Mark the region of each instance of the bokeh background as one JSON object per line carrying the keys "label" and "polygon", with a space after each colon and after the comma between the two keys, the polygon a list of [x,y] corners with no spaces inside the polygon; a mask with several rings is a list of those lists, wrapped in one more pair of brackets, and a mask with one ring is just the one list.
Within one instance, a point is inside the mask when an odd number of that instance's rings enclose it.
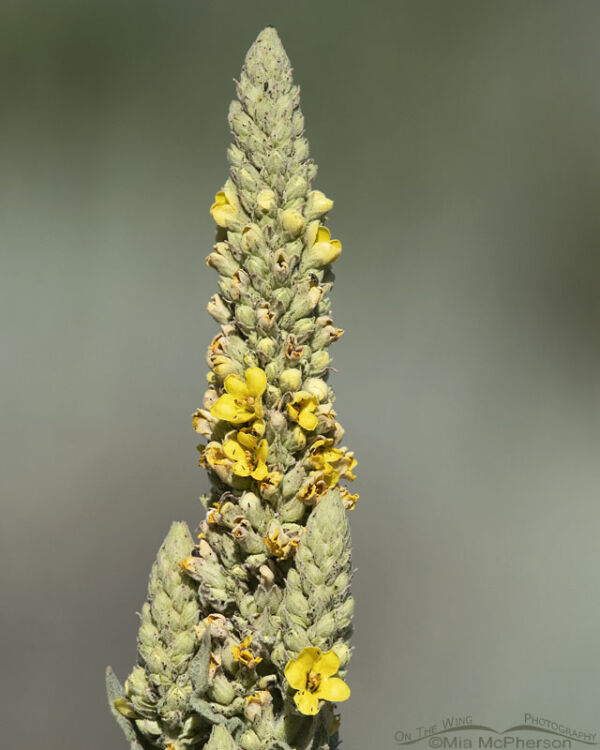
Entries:
{"label": "bokeh background", "polygon": [[359,505],[353,513],[357,611],[351,702],[342,705],[344,748],[393,748],[395,734],[458,712],[503,730],[532,712],[589,731],[600,732],[600,548],[600,350],[600,139],[600,4],[591,1],[419,2],[230,2],[127,0],[29,2],[3,0],[0,28],[2,66],[2,335],[1,710],[5,747],[102,750],[126,746],[106,707],[102,673],[109,662],[123,679],[134,662],[137,619],[151,562],[172,518],[198,523],[206,481],[197,461],[190,416],[204,393],[205,349],[217,328],[204,309],[217,277],[204,263],[215,233],[207,208],[226,176],[226,111],[245,52],[263,25],[276,24],[295,67],[320,187],[336,201],[330,224],[344,246],[333,297],[336,322],[347,331],[334,350],[338,413],[359,459]]}

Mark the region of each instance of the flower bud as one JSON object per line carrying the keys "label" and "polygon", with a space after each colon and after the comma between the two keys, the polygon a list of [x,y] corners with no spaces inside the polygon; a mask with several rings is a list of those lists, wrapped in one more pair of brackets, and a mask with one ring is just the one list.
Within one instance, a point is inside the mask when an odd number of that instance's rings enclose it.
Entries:
{"label": "flower bud", "polygon": [[228,158],[231,165],[235,167],[239,167],[243,164],[245,157],[244,152],[234,144],[230,144],[228,148]]}
{"label": "flower bud", "polygon": [[[269,155],[266,162],[266,166],[269,171],[276,176],[280,175],[285,171],[286,165],[286,157],[280,150],[274,149]],[[273,139],[276,141],[280,140],[281,136],[285,137],[287,129],[287,124],[281,121],[276,124],[273,133]]]}
{"label": "flower bud", "polygon": [[268,268],[265,262],[260,258],[256,256],[250,256],[246,263],[246,267],[255,284],[259,281],[264,281],[268,276]]}
{"label": "flower bud", "polygon": [[264,369],[268,379],[271,382],[277,382],[280,373],[282,368],[281,362],[277,359],[268,363]]}
{"label": "flower bud", "polygon": [[276,195],[273,190],[269,189],[263,189],[258,193],[257,198],[257,206],[262,212],[266,213],[274,210],[277,204],[276,199]]}
{"label": "flower bud", "polygon": [[245,191],[253,193],[258,189],[260,177],[255,168],[248,164],[246,165],[237,171],[238,178],[241,188]]}
{"label": "flower bud", "polygon": [[286,287],[280,287],[273,292],[273,299],[279,303],[282,308],[286,309],[290,304],[293,297],[293,293],[292,290]]}
{"label": "flower bud", "polygon": [[[327,641],[333,637],[337,630],[336,619],[331,611],[324,614],[316,623],[314,627],[314,632],[317,638]],[[286,607],[287,605],[287,599],[286,601]]]}
{"label": "flower bud", "polygon": [[289,592],[286,598],[286,608],[289,613],[294,616],[306,620],[308,615],[309,606],[306,598],[300,590]]}
{"label": "flower bud", "polygon": [[288,450],[293,453],[303,449],[306,445],[306,436],[304,431],[299,424],[295,424],[290,431],[289,431],[285,441],[285,445]]}
{"label": "flower bud", "polygon": [[277,350],[277,342],[272,338],[268,337],[264,337],[258,341],[257,348],[263,354],[270,359],[276,354]]}
{"label": "flower bud", "polygon": [[254,528],[259,530],[267,523],[267,518],[265,510],[262,503],[255,493],[251,492],[245,492],[240,499],[239,504],[241,509]]}
{"label": "flower bud", "polygon": [[282,227],[290,236],[295,237],[299,235],[304,229],[306,225],[306,221],[300,212],[294,209],[287,209],[282,214],[280,219]]}
{"label": "flower bud", "polygon": [[274,409],[269,412],[269,419],[271,427],[274,433],[279,433],[286,429],[287,425],[287,418],[279,411]]}
{"label": "flower bud", "polygon": [[241,736],[239,741],[241,750],[261,750],[264,746],[262,742],[258,737],[255,732],[251,730],[246,730]]}
{"label": "flower bud", "polygon": [[243,326],[250,329],[255,325],[256,319],[256,314],[250,306],[245,304],[238,304],[235,308],[235,319]]}
{"label": "flower bud", "polygon": [[320,218],[332,209],[333,205],[333,201],[326,197],[325,194],[318,190],[310,191],[305,211],[306,215],[309,220]]}
{"label": "flower bud", "polygon": [[291,627],[285,634],[284,638],[285,644],[290,651],[295,652],[299,652],[311,645],[306,631],[298,627]]}
{"label": "flower bud", "polygon": [[306,476],[306,471],[300,462],[298,462],[284,474],[281,485],[282,497],[286,500],[294,497],[300,488]]}
{"label": "flower bud", "polygon": [[320,378],[308,378],[304,384],[303,389],[318,399],[319,402],[323,402],[328,398],[329,388],[326,382]]}
{"label": "flower bud", "polygon": [[322,374],[329,366],[331,362],[331,358],[326,350],[322,350],[313,353],[311,357],[309,368],[309,373],[316,375]]}
{"label": "flower bud", "polygon": [[265,240],[260,228],[255,224],[247,224],[242,231],[241,243],[242,249],[246,252],[254,252],[265,247]]}
{"label": "flower bud", "polygon": [[287,183],[285,187],[285,197],[286,203],[293,201],[298,198],[301,198],[305,194],[308,184],[305,176],[297,172]]}
{"label": "flower bud", "polygon": [[308,338],[314,333],[314,323],[312,319],[308,318],[302,318],[294,323],[291,329],[291,333],[296,337],[297,341],[301,343],[308,340]]}
{"label": "flower bud", "polygon": [[237,744],[227,729],[223,724],[214,724],[208,743],[204,746],[204,750],[237,750]]}
{"label": "flower bud", "polygon": [[280,506],[279,513],[280,517],[283,522],[300,522],[306,511],[306,505],[295,497],[292,498]]}
{"label": "flower bud", "polygon": [[338,642],[333,645],[332,649],[337,655],[340,661],[340,668],[344,668],[348,664],[351,655],[351,651],[349,647],[343,642]]}
{"label": "flower bud", "polygon": [[168,712],[174,712],[179,710],[183,710],[186,708],[189,698],[189,690],[186,691],[178,686],[174,685],[166,693],[163,709],[163,711],[165,706]]}
{"label": "flower bud", "polygon": [[304,138],[297,138],[294,143],[294,158],[301,162],[303,162],[307,160],[309,156],[309,146],[308,141]]}
{"label": "flower bud", "polygon": [[221,705],[228,705],[235,699],[235,691],[232,685],[227,678],[222,672],[218,672],[215,675],[214,681],[210,691],[214,700]]}
{"label": "flower bud", "polygon": [[[303,284],[298,287],[289,307],[288,311],[282,320],[281,326],[285,329],[289,329],[293,322],[299,318],[303,318],[310,314],[319,303],[323,295],[323,289],[319,286],[312,286],[308,284]],[[311,329],[315,327],[311,320]]]}
{"label": "flower bud", "polygon": [[302,373],[300,369],[296,368],[287,368],[280,374],[279,381],[281,387],[284,392],[289,391],[291,392],[299,390],[302,384]]}

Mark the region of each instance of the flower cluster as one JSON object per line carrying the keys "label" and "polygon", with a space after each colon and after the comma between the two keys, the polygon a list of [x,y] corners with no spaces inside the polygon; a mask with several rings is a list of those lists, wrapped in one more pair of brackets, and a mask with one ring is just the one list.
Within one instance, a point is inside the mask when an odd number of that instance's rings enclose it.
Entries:
{"label": "flower cluster", "polygon": [[[201,406],[192,417],[195,431],[202,436],[199,463],[209,474],[212,489],[203,499],[208,511],[192,544],[186,537],[178,559],[156,569],[139,640],[139,664],[122,689],[112,674],[108,683],[113,709],[133,748],[207,748],[211,750],[325,750],[336,746],[338,720],[330,707],[351,694],[343,679],[348,662],[353,602],[350,592],[350,542],[347,514],[359,498],[345,486],[355,478],[356,459],[342,443],[344,433],[333,407],[334,394],[327,381],[331,362],[328,347],[344,333],[333,325],[328,294],[334,281],[330,267],[343,250],[324,222],[334,203],[311,185],[317,169],[309,157],[297,87],[293,84],[290,64],[274,28],[262,31],[247,56],[228,117],[235,142],[229,148],[230,177],[209,208],[217,227],[216,242],[206,262],[219,273],[219,293],[212,296],[207,309],[221,327],[207,350],[208,386]],[[168,536],[166,549],[175,547]],[[195,605],[188,607],[191,590]]]}

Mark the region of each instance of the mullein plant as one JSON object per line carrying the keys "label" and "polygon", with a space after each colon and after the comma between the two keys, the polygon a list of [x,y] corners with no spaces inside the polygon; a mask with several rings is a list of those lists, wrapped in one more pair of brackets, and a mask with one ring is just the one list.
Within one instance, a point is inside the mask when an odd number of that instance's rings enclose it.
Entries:
{"label": "mullein plant", "polygon": [[219,273],[219,293],[212,296],[207,309],[221,327],[208,348],[208,388],[192,422],[204,441],[199,447],[201,463],[211,479],[211,493],[202,499],[207,511],[194,539],[185,523],[173,523],[152,569],[138,637],[138,661],[123,686],[108,668],[107,685],[110,706],[133,750],[156,748],[167,750],[327,750],[339,746],[337,702],[348,700],[351,691],[344,680],[349,660],[353,600],[350,594],[351,554],[347,512],[358,500],[343,484],[354,479],[354,454],[341,445],[343,431],[333,407],[334,394],[327,381],[331,359],[327,348],[343,334],[330,317],[331,266],[343,249],[324,223],[333,202],[311,185],[317,170],[310,158],[297,86],[293,85],[291,65],[274,28],[264,29],[248,52],[228,115],[234,141],[229,149],[230,176],[209,210],[217,226],[216,243],[206,262]]}

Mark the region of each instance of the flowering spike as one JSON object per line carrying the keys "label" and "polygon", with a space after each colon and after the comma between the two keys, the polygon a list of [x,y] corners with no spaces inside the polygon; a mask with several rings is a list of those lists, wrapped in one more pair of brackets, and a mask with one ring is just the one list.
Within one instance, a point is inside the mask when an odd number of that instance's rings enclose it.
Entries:
{"label": "flowering spike", "polygon": [[121,725],[132,729],[127,737],[153,749],[326,750],[339,746],[333,704],[347,699],[351,692],[343,680],[348,662],[353,600],[350,594],[350,536],[346,510],[353,508],[357,498],[345,487],[357,463],[352,452],[340,444],[344,433],[333,407],[334,394],[328,382],[330,358],[327,348],[343,334],[330,317],[331,264],[339,258],[343,246],[323,223],[334,202],[311,186],[317,170],[309,155],[299,96],[288,57],[274,28],[262,30],[247,54],[228,115],[233,141],[229,149],[230,178],[217,190],[209,210],[216,226],[216,241],[206,263],[219,274],[218,291],[209,302],[208,311],[221,327],[208,348],[208,388],[193,418],[194,430],[206,440],[200,447],[200,462],[212,480],[206,517],[200,524],[195,545],[184,524],[174,524],[153,569],[139,637],[139,663],[126,682],[125,691],[113,686],[114,710]]}

